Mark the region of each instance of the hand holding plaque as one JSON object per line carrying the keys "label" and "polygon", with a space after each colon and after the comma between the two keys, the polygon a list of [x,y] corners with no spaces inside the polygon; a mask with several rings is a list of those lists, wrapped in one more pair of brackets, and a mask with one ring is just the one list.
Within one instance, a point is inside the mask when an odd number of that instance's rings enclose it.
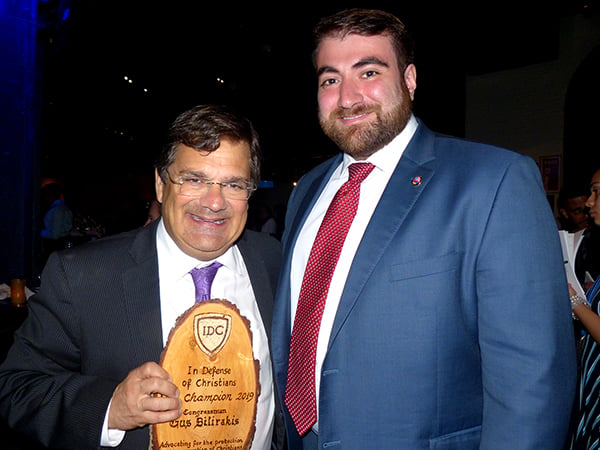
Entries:
{"label": "hand holding plaque", "polygon": [[161,364],[171,376],[175,385],[179,388],[182,402],[182,415],[175,421],[153,425],[151,429],[151,447],[155,450],[170,448],[181,448],[203,450],[211,450],[220,447],[249,450],[255,433],[257,402],[260,391],[259,376],[259,362],[253,358],[252,337],[249,321],[241,315],[237,307],[226,300],[208,300],[194,305],[180,317],[171,332],[161,358]]}

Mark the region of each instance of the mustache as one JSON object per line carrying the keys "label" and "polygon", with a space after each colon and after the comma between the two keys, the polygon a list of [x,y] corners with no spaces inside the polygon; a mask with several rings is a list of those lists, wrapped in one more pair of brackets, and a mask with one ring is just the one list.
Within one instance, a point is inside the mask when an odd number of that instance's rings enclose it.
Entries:
{"label": "mustache", "polygon": [[374,106],[364,105],[357,105],[351,108],[343,108],[339,107],[334,110],[330,113],[330,119],[336,119],[350,116],[354,116],[358,115],[365,114],[372,112],[376,112],[380,109]]}

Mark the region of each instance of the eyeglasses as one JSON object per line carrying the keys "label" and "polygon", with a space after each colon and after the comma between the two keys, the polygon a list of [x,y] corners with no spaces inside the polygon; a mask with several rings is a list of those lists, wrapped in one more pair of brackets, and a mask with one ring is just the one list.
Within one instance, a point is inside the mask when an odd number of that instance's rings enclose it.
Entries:
{"label": "eyeglasses", "polygon": [[221,193],[226,199],[233,200],[248,200],[252,193],[257,188],[252,184],[244,181],[226,182],[209,181],[200,177],[192,175],[183,175],[174,180],[167,171],[167,176],[169,181],[178,186],[177,193],[180,195],[192,197],[201,197],[207,194],[209,188],[213,185],[219,185],[221,189]]}

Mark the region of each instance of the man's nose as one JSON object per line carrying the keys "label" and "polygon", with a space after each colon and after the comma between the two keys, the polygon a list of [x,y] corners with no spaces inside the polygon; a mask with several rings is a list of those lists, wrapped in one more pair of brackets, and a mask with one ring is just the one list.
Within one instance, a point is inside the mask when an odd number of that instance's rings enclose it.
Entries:
{"label": "man's nose", "polygon": [[338,105],[343,108],[348,109],[361,102],[362,102],[363,96],[358,87],[352,80],[345,80],[340,83]]}

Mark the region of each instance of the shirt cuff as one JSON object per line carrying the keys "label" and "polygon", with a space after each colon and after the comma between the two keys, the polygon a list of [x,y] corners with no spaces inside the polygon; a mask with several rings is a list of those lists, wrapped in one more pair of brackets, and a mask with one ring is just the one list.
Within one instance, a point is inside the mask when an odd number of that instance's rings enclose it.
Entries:
{"label": "shirt cuff", "polygon": [[116,429],[108,429],[108,421],[111,403],[112,403],[112,398],[108,406],[105,416],[102,429],[101,439],[100,446],[109,447],[117,447],[123,440],[125,435],[125,431]]}

